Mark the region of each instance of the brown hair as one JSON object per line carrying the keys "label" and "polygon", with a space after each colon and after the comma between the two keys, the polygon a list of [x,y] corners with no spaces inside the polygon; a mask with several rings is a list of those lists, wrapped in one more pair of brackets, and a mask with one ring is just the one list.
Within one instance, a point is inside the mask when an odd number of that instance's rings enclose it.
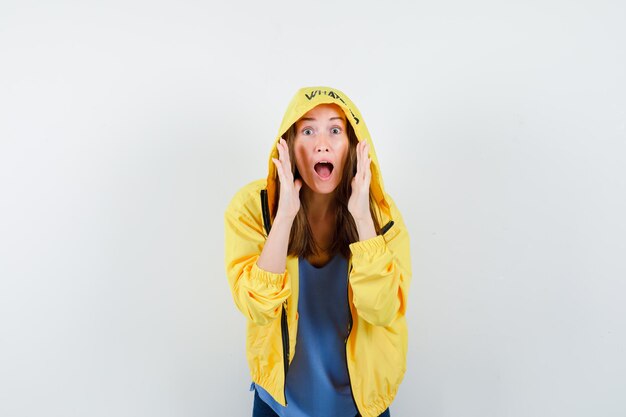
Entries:
{"label": "brown hair", "polygon": [[[349,143],[348,153],[341,180],[337,188],[336,197],[337,208],[336,213],[336,219],[332,244],[328,250],[332,256],[339,252],[348,260],[350,256],[349,244],[359,240],[358,232],[353,218],[348,209],[348,201],[351,194],[351,182],[356,172],[357,161],[356,148],[358,139],[349,120],[346,124]],[[312,255],[322,252],[321,248],[315,243],[306,214],[306,204],[301,198],[301,207],[294,220],[290,234],[288,248],[288,255],[306,258]],[[294,180],[299,178],[303,181],[295,164],[294,142],[297,133],[295,122],[285,133],[283,137],[287,142]],[[376,233],[380,233],[380,225],[374,210],[376,206],[374,200],[372,192],[370,187],[369,197],[370,203],[370,212],[373,220]],[[280,196],[280,189],[278,185],[277,189],[273,215],[275,216]],[[281,179],[277,178],[279,184]]]}

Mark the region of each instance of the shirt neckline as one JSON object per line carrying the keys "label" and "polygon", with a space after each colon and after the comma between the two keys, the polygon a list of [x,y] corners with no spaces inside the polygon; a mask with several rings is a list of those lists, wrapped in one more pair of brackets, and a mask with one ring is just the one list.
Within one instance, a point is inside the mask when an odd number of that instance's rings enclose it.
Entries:
{"label": "shirt neckline", "polygon": [[323,265],[318,267],[312,264],[305,258],[300,258],[308,265],[315,270],[322,270],[326,268],[335,261],[335,260],[339,255],[340,257],[340,253],[336,253],[330,260]]}

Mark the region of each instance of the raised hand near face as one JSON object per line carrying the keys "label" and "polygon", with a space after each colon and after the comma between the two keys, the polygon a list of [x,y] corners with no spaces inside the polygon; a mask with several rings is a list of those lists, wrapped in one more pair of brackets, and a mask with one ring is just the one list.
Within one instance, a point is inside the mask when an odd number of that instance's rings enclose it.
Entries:
{"label": "raised hand near face", "polygon": [[369,150],[369,145],[366,140],[360,140],[356,147],[357,161],[357,171],[351,183],[352,188],[352,192],[348,202],[348,209],[356,222],[362,221],[371,220],[369,197],[369,193],[371,178],[371,171],[370,167],[371,159],[368,154]]}
{"label": "raised hand near face", "polygon": [[280,191],[279,202],[276,216],[283,216],[289,219],[294,219],[300,208],[300,203],[299,192],[302,186],[302,180],[298,179],[294,180],[290,162],[288,145],[284,139],[280,138],[277,144],[277,148],[279,153],[279,159],[271,158],[276,167],[280,183]]}

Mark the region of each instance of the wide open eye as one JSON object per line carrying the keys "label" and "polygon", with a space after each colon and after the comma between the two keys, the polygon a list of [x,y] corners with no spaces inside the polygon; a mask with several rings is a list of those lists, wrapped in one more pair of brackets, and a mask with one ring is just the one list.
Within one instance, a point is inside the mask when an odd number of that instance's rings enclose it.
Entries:
{"label": "wide open eye", "polygon": [[337,127],[335,127],[331,129],[331,132],[334,134],[339,134],[341,133],[341,129]]}
{"label": "wide open eye", "polygon": [[302,131],[303,136],[304,135],[311,135],[313,134],[313,130],[309,128],[307,128]]}

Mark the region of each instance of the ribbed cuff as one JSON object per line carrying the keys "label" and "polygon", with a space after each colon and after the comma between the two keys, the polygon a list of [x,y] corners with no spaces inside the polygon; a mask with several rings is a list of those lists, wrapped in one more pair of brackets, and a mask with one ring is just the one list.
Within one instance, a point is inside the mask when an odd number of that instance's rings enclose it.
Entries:
{"label": "ribbed cuff", "polygon": [[268,286],[274,287],[279,290],[283,288],[284,286],[286,271],[282,273],[275,273],[267,271],[258,267],[257,263],[255,262],[252,267],[251,272],[251,276],[260,282]]}
{"label": "ribbed cuff", "polygon": [[378,236],[362,241],[355,242],[349,245],[349,247],[353,255],[359,255],[367,253],[383,252],[386,246],[386,243],[382,235],[376,235]]}

